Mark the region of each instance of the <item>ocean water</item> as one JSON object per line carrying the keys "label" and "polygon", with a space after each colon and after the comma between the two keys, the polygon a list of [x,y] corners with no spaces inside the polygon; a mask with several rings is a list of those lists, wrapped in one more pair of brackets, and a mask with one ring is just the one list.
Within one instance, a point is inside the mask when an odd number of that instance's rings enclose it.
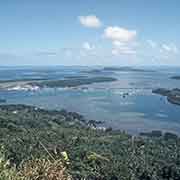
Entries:
{"label": "ocean water", "polygon": [[[83,76],[90,76],[88,77],[101,76],[116,77],[119,81],[102,83],[95,83],[90,85],[86,85],[75,88],[46,88],[36,91],[0,91],[0,98],[5,98],[8,104],[25,104],[38,106],[43,108],[59,110],[63,108],[69,111],[75,111],[80,113],[86,117],[84,118],[91,119],[100,120],[104,122],[101,126],[109,127],[126,131],[135,134],[143,131],[158,130],[175,132],[180,134],[180,106],[169,103],[166,98],[159,95],[152,94],[152,89],[161,87],[166,88],[180,88],[180,81],[171,79],[169,77],[176,75],[180,75],[180,69],[167,67],[168,68],[156,68],[155,71],[139,72],[132,71],[114,72],[105,72],[89,73],[88,71],[92,69],[87,67],[21,67],[11,68],[0,68],[0,80],[41,78],[52,79],[62,79],[66,77]],[[128,93],[128,95],[123,96],[124,93]]]}

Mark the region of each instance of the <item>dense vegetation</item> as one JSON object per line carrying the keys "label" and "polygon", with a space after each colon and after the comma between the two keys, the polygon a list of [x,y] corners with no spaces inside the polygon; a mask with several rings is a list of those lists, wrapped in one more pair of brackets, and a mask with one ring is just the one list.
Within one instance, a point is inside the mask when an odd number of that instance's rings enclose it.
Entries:
{"label": "dense vegetation", "polygon": [[8,105],[4,106],[0,106],[0,180],[36,180],[34,179],[43,180],[72,179],[103,180],[180,180],[180,141],[178,137],[171,134],[165,136],[159,132],[154,132],[157,136],[150,136],[146,138],[131,136],[123,132],[117,131],[112,131],[110,128],[106,130],[99,130],[95,128],[95,122],[85,120],[80,114],[64,111],[50,111],[39,109],[35,107],[20,105]]}
{"label": "dense vegetation", "polygon": [[111,77],[89,77],[85,78],[84,77],[80,78],[74,78],[62,80],[51,80],[39,82],[35,82],[29,83],[27,84],[34,85],[41,87],[47,87],[51,88],[58,87],[76,87],[82,85],[92,84],[92,83],[109,82],[116,81],[116,79]]}

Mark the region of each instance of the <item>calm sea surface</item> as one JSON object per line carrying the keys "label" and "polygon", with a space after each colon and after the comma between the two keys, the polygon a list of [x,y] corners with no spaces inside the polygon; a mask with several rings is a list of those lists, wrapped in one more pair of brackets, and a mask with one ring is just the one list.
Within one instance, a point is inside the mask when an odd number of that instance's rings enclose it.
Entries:
{"label": "calm sea surface", "polygon": [[[125,72],[116,72],[86,73],[86,70],[90,70],[89,68],[75,67],[59,67],[55,68],[51,67],[37,68],[29,68],[0,68],[0,80],[28,78],[26,79],[36,78],[59,79],[69,76],[106,76],[115,77],[119,80],[115,82],[101,83],[83,86],[77,88],[54,88],[56,89],[47,88],[32,92],[33,91],[0,91],[0,98],[5,98],[9,104],[15,103],[33,105],[39,106],[43,108],[54,109],[58,110],[63,108],[69,111],[75,111],[80,113],[89,119],[101,120],[105,122],[103,126],[108,127],[110,126],[115,129],[119,129],[127,131],[131,133],[138,133],[144,131],[155,130],[171,131],[180,134],[180,106],[174,105],[167,102],[166,98],[152,94],[152,90],[159,87],[170,88],[180,88],[180,81],[171,79],[169,77],[176,75],[180,75],[180,69],[176,68],[156,68],[154,72],[135,72],[129,71]],[[129,93],[124,98],[123,93]]]}

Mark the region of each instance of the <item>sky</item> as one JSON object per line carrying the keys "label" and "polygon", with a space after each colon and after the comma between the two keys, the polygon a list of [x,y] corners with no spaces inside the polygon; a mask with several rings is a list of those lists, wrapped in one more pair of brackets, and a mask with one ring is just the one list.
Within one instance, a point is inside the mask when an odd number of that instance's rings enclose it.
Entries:
{"label": "sky", "polygon": [[110,66],[158,66],[163,65],[180,66],[180,0],[138,0],[134,1],[130,0],[32,0],[28,1],[24,0],[0,0],[0,66],[31,65],[61,65],[70,66],[74,65],[89,66],[97,65]]}

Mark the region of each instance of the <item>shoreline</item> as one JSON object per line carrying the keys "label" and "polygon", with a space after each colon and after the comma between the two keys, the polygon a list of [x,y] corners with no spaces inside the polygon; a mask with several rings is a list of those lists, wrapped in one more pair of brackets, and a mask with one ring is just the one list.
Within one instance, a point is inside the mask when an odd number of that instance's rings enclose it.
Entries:
{"label": "shoreline", "polygon": [[85,127],[86,128],[90,128],[90,129],[99,131],[116,133],[120,134],[123,132],[131,136],[142,137],[158,138],[161,137],[166,136],[167,133],[170,134],[175,137],[178,138],[180,134],[170,131],[157,130],[153,129],[148,131],[143,131],[136,133],[138,134],[133,134],[125,130],[121,129],[114,129],[111,127],[110,126],[108,127],[103,126],[104,122],[103,121],[88,119],[79,113],[75,112],[72,112],[65,109],[57,110],[43,108],[36,106],[29,105],[23,104],[0,104],[0,111],[3,110],[5,110],[13,113],[17,115],[18,111],[25,110],[43,113],[46,113],[52,115],[58,114],[63,116],[68,117],[68,121],[74,121],[79,123]]}

